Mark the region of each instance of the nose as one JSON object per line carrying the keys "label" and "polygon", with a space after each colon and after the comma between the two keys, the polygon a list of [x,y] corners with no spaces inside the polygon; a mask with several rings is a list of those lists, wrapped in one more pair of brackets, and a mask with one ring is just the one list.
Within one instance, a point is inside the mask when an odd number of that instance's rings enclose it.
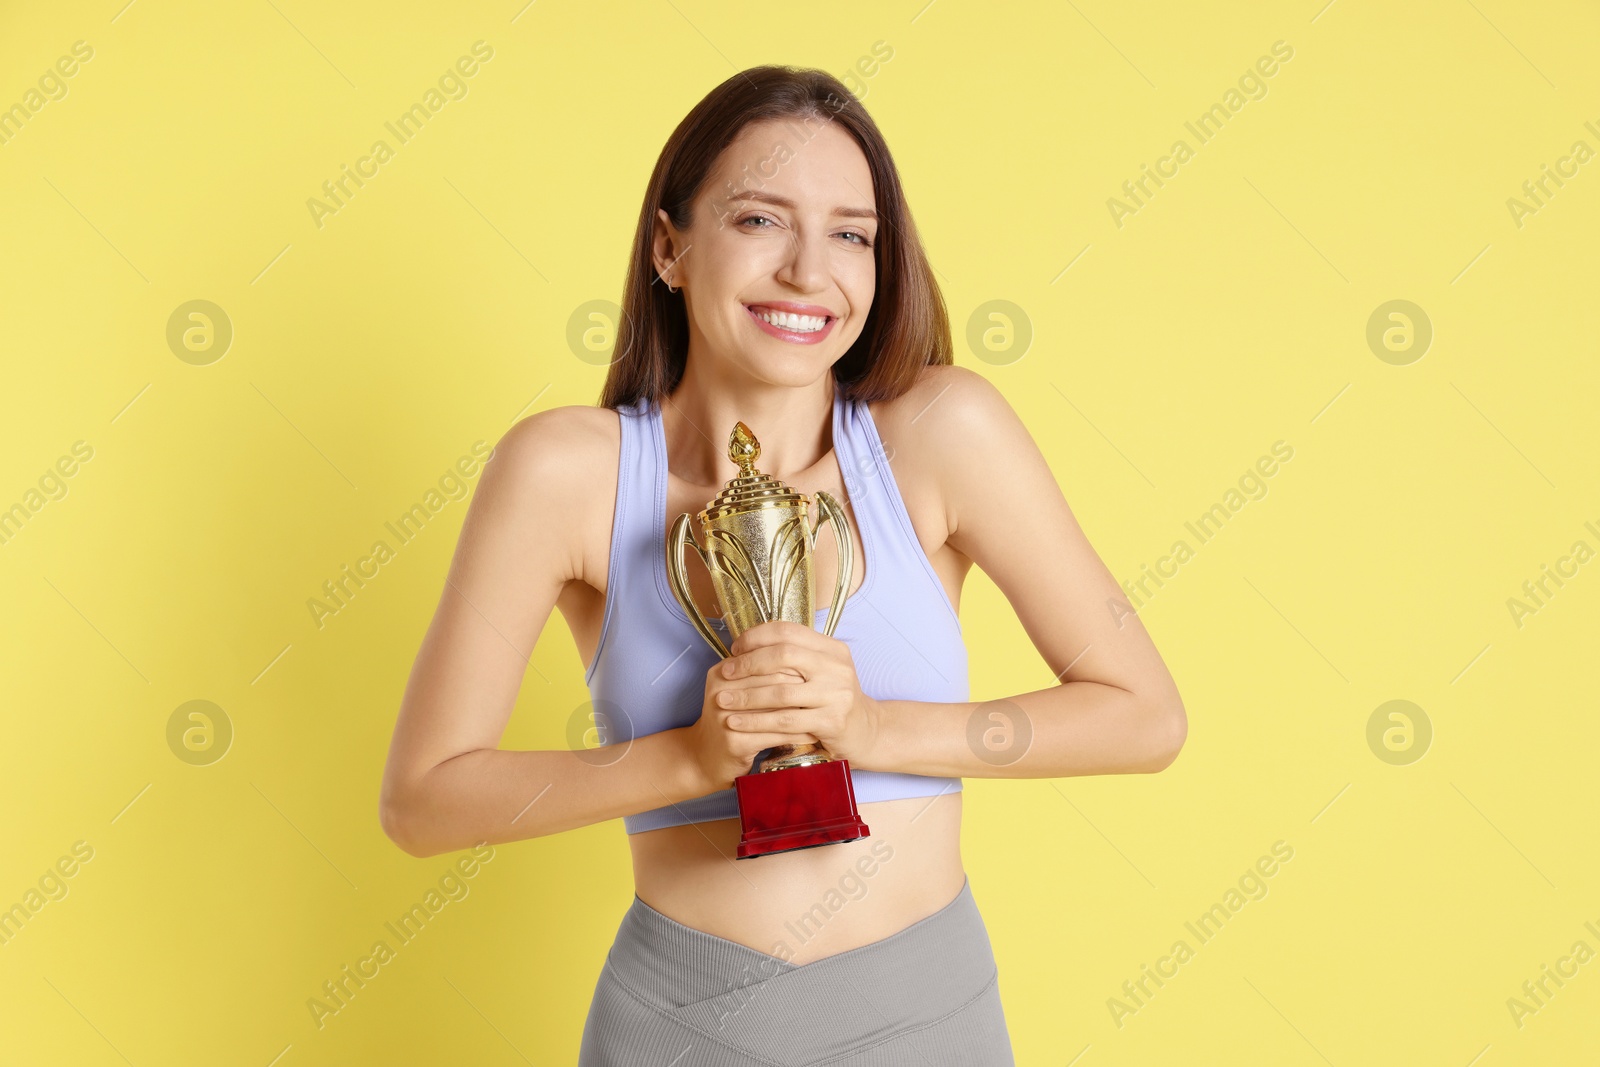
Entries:
{"label": "nose", "polygon": [[791,229],[789,237],[789,255],[778,275],[780,280],[801,292],[820,292],[827,286],[829,278],[826,237]]}

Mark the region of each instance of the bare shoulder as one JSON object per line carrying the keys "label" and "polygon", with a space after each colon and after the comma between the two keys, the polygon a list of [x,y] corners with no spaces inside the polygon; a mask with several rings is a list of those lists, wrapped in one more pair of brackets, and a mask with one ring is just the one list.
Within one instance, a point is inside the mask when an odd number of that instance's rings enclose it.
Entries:
{"label": "bare shoulder", "polygon": [[536,523],[542,538],[559,535],[564,543],[546,547],[558,549],[568,561],[566,579],[584,577],[584,549],[597,516],[609,525],[620,449],[619,413],[614,409],[590,405],[569,405],[547,409],[522,418],[503,434],[491,452],[477,496],[482,510],[521,531]]}
{"label": "bare shoulder", "polygon": [[592,475],[594,461],[603,459],[608,448],[614,461],[620,444],[618,413],[613,409],[589,405],[567,405],[536,412],[520,420],[507,430],[495,447],[494,453],[497,457],[503,453],[510,457],[508,466],[535,470],[541,465],[572,468],[582,475]]}
{"label": "bare shoulder", "polygon": [[519,496],[533,489],[543,495],[560,494],[561,500],[544,502],[575,506],[582,502],[577,498],[592,492],[597,480],[616,465],[621,441],[616,410],[586,405],[568,405],[536,412],[518,421],[503,434],[492,451],[485,476],[493,478],[497,491]]}
{"label": "bare shoulder", "polygon": [[[901,396],[876,404],[873,413],[887,450],[893,458],[896,444],[909,455],[907,466],[950,473],[949,462],[979,453],[987,458],[991,444],[1014,436],[1022,424],[1006,399],[988,379],[973,370],[955,365],[932,365],[921,368],[917,382]],[[943,477],[938,479],[941,489],[953,489]]]}
{"label": "bare shoulder", "polygon": [[953,536],[959,527],[961,513],[981,497],[983,484],[1009,471],[1014,460],[1038,453],[1036,444],[1007,399],[987,378],[974,370],[954,365],[932,365],[921,368],[917,382],[901,396],[884,402],[873,410],[886,450],[902,486],[914,485],[936,498],[946,518],[946,534]]}
{"label": "bare shoulder", "polygon": [[1011,412],[1010,406],[998,389],[977,371],[951,364],[923,366],[914,385],[899,397],[883,402],[881,415],[877,415],[877,421],[890,424],[909,439],[932,445],[950,432],[980,430]]}

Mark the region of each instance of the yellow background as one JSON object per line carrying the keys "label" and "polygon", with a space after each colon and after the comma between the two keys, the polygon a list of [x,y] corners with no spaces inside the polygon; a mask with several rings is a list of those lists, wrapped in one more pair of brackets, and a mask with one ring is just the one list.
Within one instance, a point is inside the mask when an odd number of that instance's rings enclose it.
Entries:
{"label": "yellow background", "polygon": [[[965,859],[996,948],[1019,1063],[1576,1064],[1597,1045],[1600,961],[1591,961],[1519,1029],[1505,1002],[1600,924],[1593,671],[1600,565],[1591,560],[1519,629],[1505,603],[1581,539],[1599,549],[1594,298],[1600,162],[1590,162],[1519,228],[1505,202],[1600,124],[1594,6],[1571,2],[1160,4],[830,4],[789,11],[735,3],[363,5],[110,3],[9,5],[0,20],[0,105],[18,101],[80,39],[95,53],[0,151],[6,253],[0,257],[0,507],[16,503],[80,439],[94,454],[0,551],[2,907],[10,907],[81,839],[95,854],[0,952],[0,1059],[12,1064],[572,1063],[594,980],[632,889],[620,822],[498,847],[469,888],[320,1030],[305,1003],[434,886],[456,857],[409,858],[380,833],[376,797],[394,715],[468,505],[452,502],[320,630],[305,605],[459,458],[533,409],[595,402],[605,371],[568,346],[568,317],[587,301],[616,299],[648,172],[672,127],[712,86],[743,67],[781,61],[846,74],[882,40],[894,55],[856,83],[893,149],[953,317],[959,361],[994,380],[1030,427],[1091,539],[1119,580],[1138,577],[1278,439],[1295,456],[1141,611],[1186,697],[1191,736],[1176,765],[1158,775],[966,783]],[[998,590],[975,570],[962,602],[976,700],[1032,691],[1051,679]],[[321,229],[305,205],[480,38],[494,58]],[[572,638],[554,614],[533,659],[504,747],[555,748],[586,695]],[[1433,726],[1431,749],[1409,766],[1381,762],[1365,740],[1373,709],[1395,698],[1417,703]],[[1423,359],[1392,366],[1366,345],[1368,316],[1395,298],[1424,308],[1435,335]],[[223,359],[195,367],[168,348],[168,317],[196,298],[224,308],[235,334]],[[222,707],[235,733],[220,762],[186,765],[166,742],[173,710],[197,698]],[[1183,129],[1281,39],[1295,52],[1208,145]],[[1281,839],[1295,853],[1208,945],[1184,930]],[[991,299],[1021,308],[1034,333],[1026,354],[972,351],[967,321]],[[1120,228],[1106,202],[1183,136],[1196,155]],[[1196,955],[1120,1028],[1106,1003],[1182,937]]]}

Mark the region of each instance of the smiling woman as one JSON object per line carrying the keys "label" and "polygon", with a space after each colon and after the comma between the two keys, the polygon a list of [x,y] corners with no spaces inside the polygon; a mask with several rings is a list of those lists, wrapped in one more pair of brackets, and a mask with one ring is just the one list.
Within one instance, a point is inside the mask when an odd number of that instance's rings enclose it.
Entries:
{"label": "smiling woman", "polygon": [[[1012,1064],[996,960],[960,852],[962,779],[1152,772],[1172,763],[1187,731],[1178,691],[1137,616],[1113,624],[1102,608],[1119,588],[1080,530],[1036,444],[997,389],[953,362],[948,318],[886,143],[862,104],[828,73],[770,66],[741,71],[704,97],[666,140],[645,194],[628,267],[616,353],[598,406],[560,407],[524,418],[499,441],[473,500],[437,612],[412,670],[384,777],[383,828],[412,855],[532,838],[621,817],[632,853],[635,893],[600,972],[583,1032],[580,1064]],[[736,471],[724,435],[740,421],[760,436],[762,472],[813,498],[823,491],[845,504],[852,569],[840,621],[831,632],[779,618],[731,633],[704,568],[690,568],[686,590],[669,583],[665,558],[667,516],[698,513]],[[769,748],[817,744],[845,762],[869,838],[735,860],[741,828],[733,785]],[[533,647],[553,608],[560,608],[582,656],[603,748],[525,753],[498,749]],[[962,579],[976,562],[1004,593],[1058,684],[996,701],[972,702],[959,614]],[[691,602],[731,642],[728,660],[711,651],[685,610]],[[844,549],[825,537],[812,548],[813,574],[833,576]]]}

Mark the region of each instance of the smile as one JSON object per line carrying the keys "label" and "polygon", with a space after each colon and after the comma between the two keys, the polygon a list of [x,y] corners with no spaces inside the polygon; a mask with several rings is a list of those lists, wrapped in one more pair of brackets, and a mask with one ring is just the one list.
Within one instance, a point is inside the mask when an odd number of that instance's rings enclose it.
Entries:
{"label": "smile", "polygon": [[815,343],[828,334],[837,319],[831,316],[807,315],[775,310],[764,307],[747,305],[746,309],[751,318],[766,332],[778,338],[796,343]]}

